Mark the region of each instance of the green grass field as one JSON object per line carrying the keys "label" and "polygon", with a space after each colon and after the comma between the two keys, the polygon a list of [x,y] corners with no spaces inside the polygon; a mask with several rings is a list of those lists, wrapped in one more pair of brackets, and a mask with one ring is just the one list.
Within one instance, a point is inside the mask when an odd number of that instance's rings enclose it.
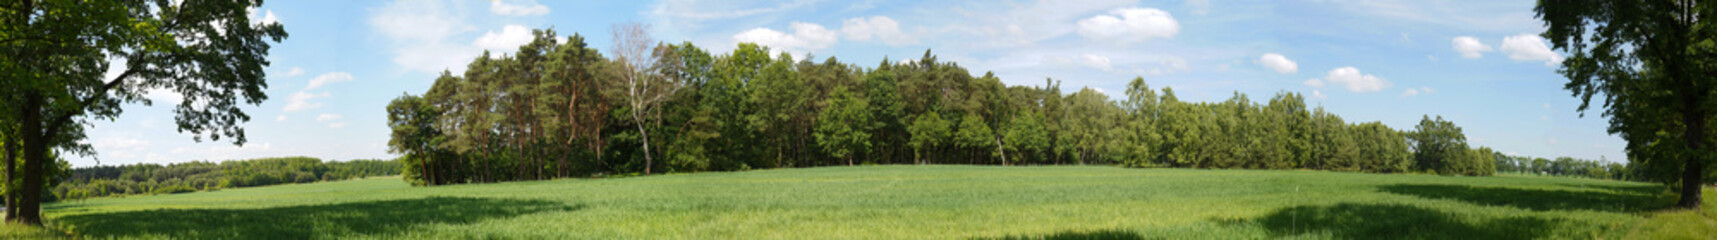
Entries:
{"label": "green grass field", "polygon": [[1104,167],[871,166],[686,174],[610,179],[582,179],[412,188],[397,178],[374,178],[349,181],[224,190],[216,192],[100,199],[46,205],[51,232],[10,227],[0,235],[41,236],[64,232],[83,238],[311,239],[342,238],[419,239],[519,238],[528,239],[735,239],[971,239],[1134,239],[1138,238],[1201,239],[1271,238],[1356,239],[1397,238],[1423,239],[1620,238],[1648,239],[1709,238],[1717,235],[1717,202],[1708,191],[1706,212],[1664,211],[1675,196],[1658,185],[1582,179],[1520,176],[1457,177],[1293,171],[1155,169]]}

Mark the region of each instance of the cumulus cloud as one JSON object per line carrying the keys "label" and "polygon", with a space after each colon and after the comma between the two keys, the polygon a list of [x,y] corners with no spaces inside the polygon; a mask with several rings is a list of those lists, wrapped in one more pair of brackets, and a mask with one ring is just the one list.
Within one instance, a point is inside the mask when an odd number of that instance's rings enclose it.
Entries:
{"label": "cumulus cloud", "polygon": [[173,154],[204,156],[208,159],[235,159],[252,158],[279,154],[273,152],[272,144],[268,142],[254,143],[255,142],[237,146],[220,144],[208,145],[202,145],[183,147],[177,147],[170,151]]}
{"label": "cumulus cloud", "polygon": [[445,70],[461,73],[475,54],[472,46],[459,44],[451,38],[476,29],[463,21],[463,17],[450,10],[444,1],[401,1],[388,4],[375,11],[367,22],[374,31],[390,41],[389,45],[394,55],[392,61],[398,66],[407,70],[430,72],[439,72]]}
{"label": "cumulus cloud", "polygon": [[1536,35],[1523,33],[1515,36],[1505,37],[1500,48],[1502,52],[1508,54],[1511,59],[1518,61],[1545,61],[1546,66],[1553,66],[1559,64],[1564,59],[1561,55],[1552,51],[1541,37]]}
{"label": "cumulus cloud", "polygon": [[507,25],[502,28],[500,32],[490,31],[487,32],[472,43],[475,47],[498,52],[509,52],[518,48],[522,45],[529,43],[534,38],[529,28],[519,25]]}
{"label": "cumulus cloud", "polygon": [[311,90],[330,83],[349,81],[353,79],[353,76],[344,72],[334,72],[332,73],[322,74],[310,80],[304,90]]}
{"label": "cumulus cloud", "polygon": [[341,115],[335,114],[329,114],[325,113],[317,116],[316,121],[320,122],[324,122],[341,119],[342,117]]}
{"label": "cumulus cloud", "polygon": [[1209,12],[1210,4],[1210,0],[1187,0],[1185,3],[1186,6],[1191,9],[1191,12],[1196,15],[1204,15]]}
{"label": "cumulus cloud", "polygon": [[1312,95],[1313,98],[1318,99],[1327,99],[1328,97],[1327,95],[1323,94],[1319,91],[1317,90],[1313,90],[1311,95]]}
{"label": "cumulus cloud", "polygon": [[852,18],[845,21],[842,26],[841,31],[847,39],[864,42],[875,40],[891,46],[898,46],[918,43],[918,39],[909,34],[903,33],[900,29],[898,22],[885,16],[874,16],[869,18]]}
{"label": "cumulus cloud", "polygon": [[278,17],[270,10],[265,10],[265,13],[262,19],[257,22],[260,24],[272,24],[279,23]]}
{"label": "cumulus cloud", "polygon": [[1093,54],[1084,54],[1078,59],[1078,63],[1085,66],[1105,71],[1112,71],[1113,69],[1111,60],[1107,57]]}
{"label": "cumulus cloud", "polygon": [[1273,70],[1278,73],[1283,74],[1291,74],[1296,73],[1298,68],[1297,63],[1280,54],[1274,53],[1266,53],[1259,58],[1258,62],[1268,68]]}
{"label": "cumulus cloud", "polygon": [[1323,87],[1326,85],[1325,84],[1321,79],[1313,78],[1303,82],[1304,84],[1305,85],[1313,87]]}
{"label": "cumulus cloud", "polygon": [[1189,71],[1190,68],[1186,60],[1182,58],[1174,56],[1164,56],[1160,61],[1161,65],[1166,68],[1167,72],[1182,72]]}
{"label": "cumulus cloud", "polygon": [[504,3],[503,1],[497,0],[492,0],[490,7],[490,11],[495,14],[515,16],[522,16],[543,15],[549,13],[550,9],[543,5],[533,2],[525,3],[516,5]]}
{"label": "cumulus cloud", "polygon": [[119,136],[105,136],[89,142],[88,143],[105,156],[117,158],[122,161],[127,160],[133,160],[143,157],[139,154],[147,153],[150,149],[151,141]]}
{"label": "cumulus cloud", "polygon": [[1483,52],[1493,51],[1491,46],[1483,44],[1476,38],[1469,36],[1460,36],[1452,39],[1452,45],[1453,49],[1460,53],[1463,58],[1475,59],[1483,56]]}
{"label": "cumulus cloud", "polygon": [[1136,43],[1159,38],[1169,38],[1178,34],[1180,27],[1177,20],[1167,12],[1152,8],[1123,8],[1114,10],[1106,15],[1100,15],[1084,19],[1077,22],[1079,34],[1087,38],[1100,41],[1120,43]]}
{"label": "cumulus cloud", "polygon": [[159,88],[155,88],[147,91],[145,95],[146,98],[155,103],[166,103],[175,104],[182,103],[184,99],[183,95],[177,92],[171,90]]}
{"label": "cumulus cloud", "polygon": [[276,121],[277,120],[278,122],[282,122],[286,120],[287,120],[286,116],[284,115],[277,115]]}
{"label": "cumulus cloud", "polygon": [[1409,97],[1418,95],[1435,93],[1437,91],[1428,87],[1422,86],[1418,88],[1410,88],[1404,91],[1401,95],[1403,97]]}
{"label": "cumulus cloud", "polygon": [[1393,84],[1381,78],[1371,75],[1361,73],[1359,69],[1351,66],[1332,69],[1322,81],[1330,84],[1341,85],[1353,92],[1375,92],[1387,88]]}
{"label": "cumulus cloud", "polygon": [[737,34],[732,37],[736,42],[748,42],[771,47],[777,51],[787,51],[799,54],[826,48],[838,41],[836,32],[814,23],[792,22],[788,28],[794,33],[789,34],[766,28],[756,28]]}
{"label": "cumulus cloud", "polygon": [[320,108],[323,104],[310,101],[316,98],[324,98],[332,96],[325,92],[321,94],[312,94],[301,91],[297,91],[288,97],[288,103],[283,107],[282,111],[287,112],[293,112],[312,109]]}
{"label": "cumulus cloud", "polygon": [[291,69],[286,72],[284,77],[293,77],[303,75],[306,71],[299,67],[292,67]]}

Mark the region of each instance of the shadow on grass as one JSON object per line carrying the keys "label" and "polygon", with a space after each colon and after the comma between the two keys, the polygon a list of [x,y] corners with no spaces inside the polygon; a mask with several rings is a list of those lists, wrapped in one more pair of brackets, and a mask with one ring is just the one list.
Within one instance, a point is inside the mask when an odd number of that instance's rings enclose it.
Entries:
{"label": "shadow on grass", "polygon": [[1134,232],[1117,230],[1100,230],[1096,231],[1069,231],[1040,236],[1011,236],[999,238],[987,238],[998,240],[1036,240],[1040,239],[1045,240],[1141,240],[1146,238]]}
{"label": "shadow on grass", "polygon": [[408,231],[421,225],[434,224],[461,224],[546,211],[574,211],[584,208],[550,201],[453,197],[429,197],[429,198],[281,207],[256,209],[170,209],[73,215],[57,218],[58,225],[90,238],[118,238],[125,237],[148,238],[209,239],[318,239],[357,235],[383,235]]}
{"label": "shadow on grass", "polygon": [[1274,238],[1302,235],[1320,236],[1325,235],[1339,239],[1530,239],[1544,237],[1544,233],[1553,226],[1553,222],[1545,219],[1520,217],[1491,220],[1465,220],[1454,217],[1444,212],[1407,205],[1383,204],[1364,204],[1345,203],[1329,206],[1301,206],[1282,209],[1254,221],[1265,228]]}
{"label": "shadow on grass", "polygon": [[1626,186],[1601,185],[1593,184],[1582,184],[1560,183],[1561,186],[1577,188],[1584,188],[1611,191],[1633,194],[1650,195],[1656,195],[1673,189],[1665,185],[1648,185]]}
{"label": "shadow on grass", "polygon": [[1610,191],[1577,191],[1464,186],[1460,185],[1439,185],[1398,184],[1379,187],[1379,191],[1435,199],[1452,199],[1481,205],[1508,206],[1540,211],[1557,210],[1586,210],[1624,213],[1641,212],[1661,209],[1669,206],[1673,201],[1673,196],[1662,194],[1661,188],[1641,187],[1592,187]]}

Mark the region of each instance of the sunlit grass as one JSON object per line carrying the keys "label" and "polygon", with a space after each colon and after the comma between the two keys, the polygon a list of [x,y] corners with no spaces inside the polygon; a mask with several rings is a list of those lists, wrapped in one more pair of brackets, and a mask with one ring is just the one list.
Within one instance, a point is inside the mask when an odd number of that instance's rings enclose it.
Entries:
{"label": "sunlit grass", "polygon": [[1150,169],[1103,167],[869,166],[687,174],[609,179],[581,179],[411,188],[395,177],[336,182],[222,190],[217,192],[102,199],[51,204],[46,209],[52,229],[88,238],[135,238],[304,239],[327,238],[426,239],[503,238],[546,239],[733,238],[795,239],[1048,238],[1330,238],[1345,239],[1404,238],[1435,239],[1512,238],[1702,238],[1714,234],[1713,214],[1664,210],[1674,198],[1659,185],[1583,179],[1518,176],[1457,177],[1294,171]]}

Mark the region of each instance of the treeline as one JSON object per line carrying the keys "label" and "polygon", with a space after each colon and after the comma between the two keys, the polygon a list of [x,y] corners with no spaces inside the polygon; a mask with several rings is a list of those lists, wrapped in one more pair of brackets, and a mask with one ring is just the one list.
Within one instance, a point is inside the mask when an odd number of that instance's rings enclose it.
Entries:
{"label": "treeline", "polygon": [[[1395,130],[1378,122],[1349,123],[1319,107],[1309,110],[1301,94],[1282,92],[1261,104],[1238,92],[1224,102],[1180,102],[1172,88],[1152,89],[1140,78],[1132,79],[1123,102],[1089,88],[1065,94],[1057,81],[1047,80],[1040,86],[1006,86],[992,73],[974,75],[955,63],[938,61],[928,50],[921,58],[900,62],[885,60],[871,69],[830,58],[817,63],[784,54],[772,57],[767,47],[742,42],[730,53],[712,54],[689,43],[614,47],[612,59],[587,46],[582,37],[558,38],[552,30],[536,30],[535,39],[511,55],[482,54],[462,73],[443,72],[425,94],[400,96],[388,105],[391,151],[402,154],[407,181],[430,185],[589,176],[863,164],[1110,164],[1143,167],[1302,169],[1389,173],[1418,172],[1483,176],[1495,172],[1494,150],[1469,147],[1459,127],[1440,118],[1427,117],[1412,131]],[[622,45],[637,37],[616,33]]]}
{"label": "treeline", "polygon": [[399,175],[401,166],[398,160],[360,160],[324,162],[320,159],[307,157],[286,157],[216,162],[197,161],[164,165],[143,163],[117,166],[100,166],[75,168],[52,189],[52,196],[61,199],[76,199],[120,195],[147,194],[165,194],[294,183],[305,183],[321,181],[332,181],[366,177]]}
{"label": "treeline", "polygon": [[1632,164],[1566,157],[1559,157],[1552,159],[1548,159],[1540,157],[1510,156],[1498,154],[1496,164],[1498,172],[1541,175],[1580,177],[1599,179],[1634,181],[1650,181],[1644,169]]}

